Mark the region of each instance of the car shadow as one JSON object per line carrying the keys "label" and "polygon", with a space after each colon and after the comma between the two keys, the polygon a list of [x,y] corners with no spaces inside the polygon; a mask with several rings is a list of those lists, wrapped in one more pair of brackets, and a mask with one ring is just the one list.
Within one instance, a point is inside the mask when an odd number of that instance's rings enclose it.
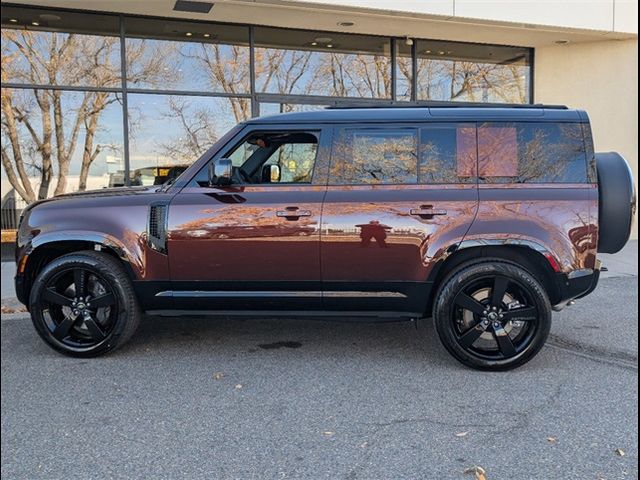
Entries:
{"label": "car shadow", "polygon": [[415,322],[343,321],[302,318],[217,318],[195,317],[157,317],[145,316],[137,332],[128,344],[113,354],[115,356],[149,352],[149,351],[170,353],[174,350],[192,355],[212,353],[227,355],[249,354],[256,355],[272,355],[282,352],[304,356],[336,358],[357,355],[361,357],[416,359],[422,362],[426,360],[435,363],[455,363],[440,344],[430,319],[422,319]]}

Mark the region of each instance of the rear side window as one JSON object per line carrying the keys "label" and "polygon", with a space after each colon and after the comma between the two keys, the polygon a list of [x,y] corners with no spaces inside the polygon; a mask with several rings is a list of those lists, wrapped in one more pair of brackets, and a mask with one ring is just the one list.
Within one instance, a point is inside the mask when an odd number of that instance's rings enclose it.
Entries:
{"label": "rear side window", "polygon": [[429,124],[419,128],[405,127],[389,129],[361,128],[343,128],[339,130],[334,143],[330,173],[331,184],[435,184],[472,183],[476,181],[477,169],[476,157],[477,151],[475,124],[451,124]]}
{"label": "rear side window", "polygon": [[418,182],[422,184],[439,184],[476,183],[476,157],[477,153],[476,134],[476,124],[452,124],[431,124],[420,129],[420,135],[418,177]]}
{"label": "rear side window", "polygon": [[478,125],[478,173],[480,180],[489,183],[587,183],[587,164],[584,139],[581,124],[563,123],[483,123]]}
{"label": "rear side window", "polygon": [[333,147],[330,174],[331,183],[336,184],[413,184],[417,183],[418,132],[417,128],[375,129],[343,128],[338,130],[338,134]]}

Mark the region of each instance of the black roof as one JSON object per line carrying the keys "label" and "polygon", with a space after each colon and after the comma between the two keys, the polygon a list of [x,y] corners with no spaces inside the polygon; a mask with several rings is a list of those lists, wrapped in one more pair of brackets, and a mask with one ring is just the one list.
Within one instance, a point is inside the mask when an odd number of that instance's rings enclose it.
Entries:
{"label": "black roof", "polygon": [[587,122],[588,118],[585,112],[560,105],[524,104],[492,104],[437,102],[424,102],[426,103],[386,104],[363,104],[353,103],[341,104],[316,111],[296,112],[256,118],[246,122],[251,124],[304,123],[332,123],[355,122],[363,123],[459,121],[492,121]]}

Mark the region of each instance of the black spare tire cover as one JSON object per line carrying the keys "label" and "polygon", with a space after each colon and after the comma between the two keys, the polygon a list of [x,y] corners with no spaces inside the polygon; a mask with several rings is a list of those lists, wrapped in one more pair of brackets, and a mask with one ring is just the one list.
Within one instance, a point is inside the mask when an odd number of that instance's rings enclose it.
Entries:
{"label": "black spare tire cover", "polygon": [[636,207],[636,188],[631,170],[625,159],[616,152],[596,153],[596,159],[599,188],[599,230],[598,253],[615,253],[621,250],[628,241],[633,224]]}

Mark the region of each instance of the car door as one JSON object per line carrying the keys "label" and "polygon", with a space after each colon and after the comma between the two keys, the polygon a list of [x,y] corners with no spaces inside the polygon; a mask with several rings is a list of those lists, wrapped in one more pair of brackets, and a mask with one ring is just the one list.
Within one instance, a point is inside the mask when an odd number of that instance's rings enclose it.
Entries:
{"label": "car door", "polygon": [[323,208],[321,250],[324,296],[324,307],[329,310],[343,310],[424,313],[430,286],[428,279],[435,262],[442,257],[448,247],[462,241],[473,220],[478,207],[476,130],[474,125],[449,123],[425,125],[395,124],[381,126],[361,124],[336,127],[328,179],[328,187]]}
{"label": "car door", "polygon": [[[263,125],[251,124],[240,132],[227,149],[222,149],[211,161],[225,157],[233,160],[235,181],[229,186],[209,185],[206,165],[171,202],[168,221],[168,251],[175,308],[218,310],[244,310],[321,309],[320,262],[320,224],[322,201],[326,190],[327,134],[325,129],[312,125]],[[278,165],[280,173],[274,176],[273,165]]]}

